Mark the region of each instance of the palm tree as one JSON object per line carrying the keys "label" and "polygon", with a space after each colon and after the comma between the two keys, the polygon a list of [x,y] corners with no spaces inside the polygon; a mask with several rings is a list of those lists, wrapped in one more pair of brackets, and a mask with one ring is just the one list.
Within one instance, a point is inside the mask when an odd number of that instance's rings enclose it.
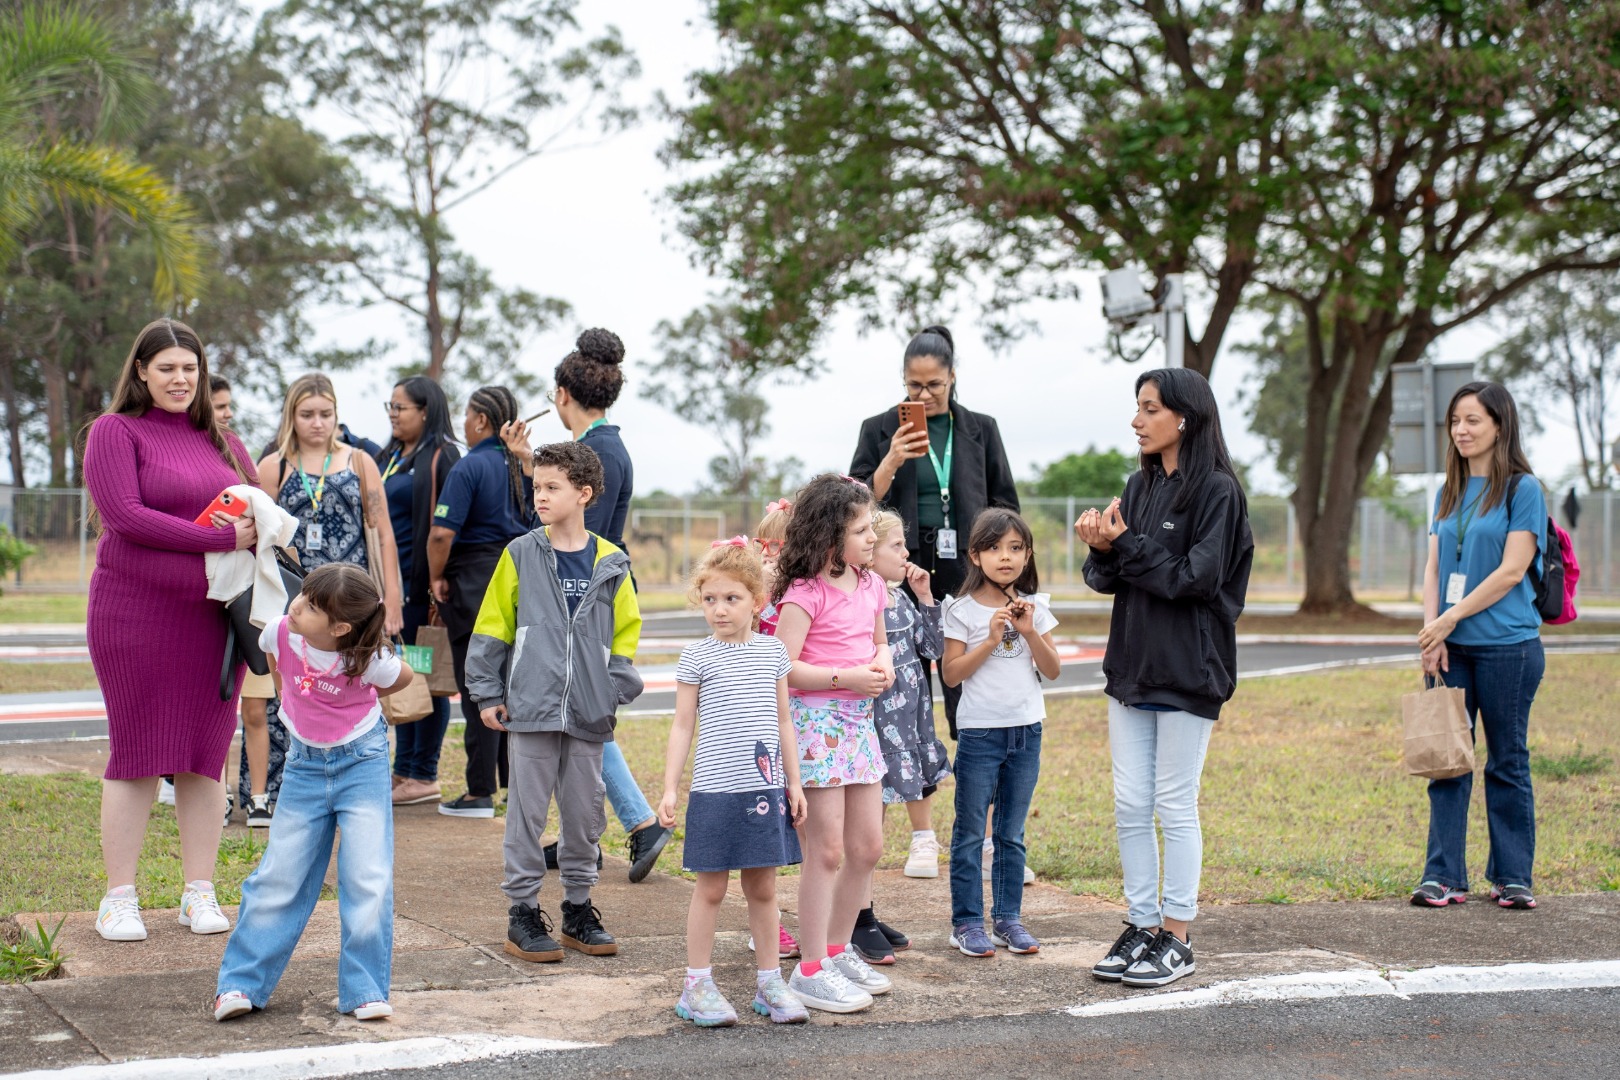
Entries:
{"label": "palm tree", "polygon": [[[146,230],[155,252],[154,295],[165,304],[195,292],[199,273],[198,239],[190,224],[190,212],[181,196],[158,176],[109,141],[123,119],[140,106],[148,85],[135,58],[107,24],[73,6],[28,2],[0,20],[0,264],[17,255],[21,235],[37,218],[46,201],[63,200],[110,207]],[[96,132],[91,139],[70,139],[52,133],[42,115],[51,104],[86,88],[95,90],[100,105]]]}

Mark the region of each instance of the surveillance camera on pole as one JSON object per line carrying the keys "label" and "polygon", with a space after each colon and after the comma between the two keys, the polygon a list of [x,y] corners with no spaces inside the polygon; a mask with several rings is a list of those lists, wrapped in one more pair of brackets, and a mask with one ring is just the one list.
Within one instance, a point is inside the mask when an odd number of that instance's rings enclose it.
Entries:
{"label": "surveillance camera on pole", "polygon": [[1185,324],[1185,298],[1182,274],[1167,274],[1162,278],[1155,294],[1147,293],[1136,270],[1122,267],[1104,274],[1101,283],[1105,316],[1110,323],[1115,350],[1128,362],[1133,362],[1145,355],[1146,347],[1132,357],[1119,348],[1119,334],[1143,324],[1149,325],[1155,335],[1166,344],[1166,367],[1183,367]]}

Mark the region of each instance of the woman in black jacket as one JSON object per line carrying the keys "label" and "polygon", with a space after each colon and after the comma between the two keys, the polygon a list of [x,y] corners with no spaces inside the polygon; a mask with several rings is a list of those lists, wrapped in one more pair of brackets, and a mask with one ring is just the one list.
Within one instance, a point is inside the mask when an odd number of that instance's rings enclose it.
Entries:
{"label": "woman in black jacket", "polygon": [[[912,562],[930,573],[933,597],[956,596],[966,573],[966,555],[959,551],[976,516],[988,506],[1019,510],[1019,497],[995,419],[966,409],[957,402],[954,345],[948,329],[938,325],[927,327],[912,339],[904,352],[903,377],[906,399],[924,404],[928,431],[902,430],[896,409],[868,418],[862,425],[849,474],[869,486],[879,501],[902,517]],[[944,687],[945,710],[952,739],[956,737],[955,716],[960,687]],[[923,658],[924,678],[928,678],[930,662]]]}
{"label": "woman in black jacket", "polygon": [[[429,621],[431,594],[426,542],[431,530],[434,510],[451,468],[460,460],[446,396],[437,382],[425,376],[414,376],[397,382],[385,407],[390,418],[391,440],[376,455],[399,557],[404,593],[402,637],[407,644],[415,644],[417,629]],[[417,722],[396,728],[393,803],[400,805],[439,801],[438,762],[449,719],[449,698],[434,697],[432,714]]]}
{"label": "woman in black jacket", "polygon": [[[1088,509],[1075,524],[1076,533],[1091,549],[1083,571],[1089,587],[1115,596],[1104,663],[1118,835],[1128,913],[1127,928],[1093,972],[1097,978],[1138,986],[1161,986],[1195,970],[1187,929],[1196,915],[1202,851],[1197,802],[1201,773],[1214,722],[1236,686],[1235,624],[1243,608],[1254,553],[1245,499],[1223,439],[1216,401],[1207,381],[1195,371],[1177,368],[1145,372],[1136,382],[1137,412],[1132,424],[1140,448],[1141,468],[1106,510]],[[1161,899],[1155,812],[1164,836],[1164,873]]]}

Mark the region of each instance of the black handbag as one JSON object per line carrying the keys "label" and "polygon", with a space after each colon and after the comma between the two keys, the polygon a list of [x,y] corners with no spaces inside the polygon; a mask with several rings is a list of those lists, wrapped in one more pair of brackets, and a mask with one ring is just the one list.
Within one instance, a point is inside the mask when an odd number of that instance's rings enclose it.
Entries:
{"label": "black handbag", "polygon": [[[269,673],[268,659],[259,644],[260,628],[254,626],[250,619],[254,591],[251,586],[226,605],[227,635],[219,684],[220,699],[229,701],[236,692],[236,663],[244,662],[253,674],[262,676]],[[301,591],[305,573],[287,549],[276,546],[274,552],[289,603]]]}

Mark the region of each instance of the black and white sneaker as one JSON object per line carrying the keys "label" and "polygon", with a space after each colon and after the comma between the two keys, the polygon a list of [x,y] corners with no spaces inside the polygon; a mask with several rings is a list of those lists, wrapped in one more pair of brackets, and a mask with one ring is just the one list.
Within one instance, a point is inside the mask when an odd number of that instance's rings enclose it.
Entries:
{"label": "black and white sneaker", "polygon": [[630,833],[628,839],[630,865],[628,878],[631,883],[638,883],[645,879],[654,867],[659,855],[672,836],[672,831],[655,822],[647,827]]}
{"label": "black and white sneaker", "polygon": [[1093,977],[1106,981],[1120,981],[1128,968],[1141,957],[1155,937],[1155,932],[1126,922],[1126,930],[1119,936],[1105,957],[1092,968]]}
{"label": "black and white sneaker", "polygon": [[1410,902],[1413,906],[1426,907],[1444,907],[1455,904],[1465,903],[1468,897],[1467,891],[1454,889],[1434,881],[1425,881],[1412,892]]}
{"label": "black and white sneaker", "polygon": [[1193,972],[1195,968],[1193,953],[1189,942],[1182,942],[1167,930],[1160,930],[1140,957],[1126,969],[1121,981],[1127,986],[1140,987],[1156,987],[1165,985]]}
{"label": "black and white sneaker", "polygon": [[268,800],[268,795],[253,795],[247,808],[246,823],[249,828],[269,828],[273,817],[273,809]]}
{"label": "black and white sneaker", "polygon": [[473,818],[491,818],[495,817],[494,802],[492,796],[475,797],[465,793],[452,800],[441,803],[438,808],[440,815]]}

